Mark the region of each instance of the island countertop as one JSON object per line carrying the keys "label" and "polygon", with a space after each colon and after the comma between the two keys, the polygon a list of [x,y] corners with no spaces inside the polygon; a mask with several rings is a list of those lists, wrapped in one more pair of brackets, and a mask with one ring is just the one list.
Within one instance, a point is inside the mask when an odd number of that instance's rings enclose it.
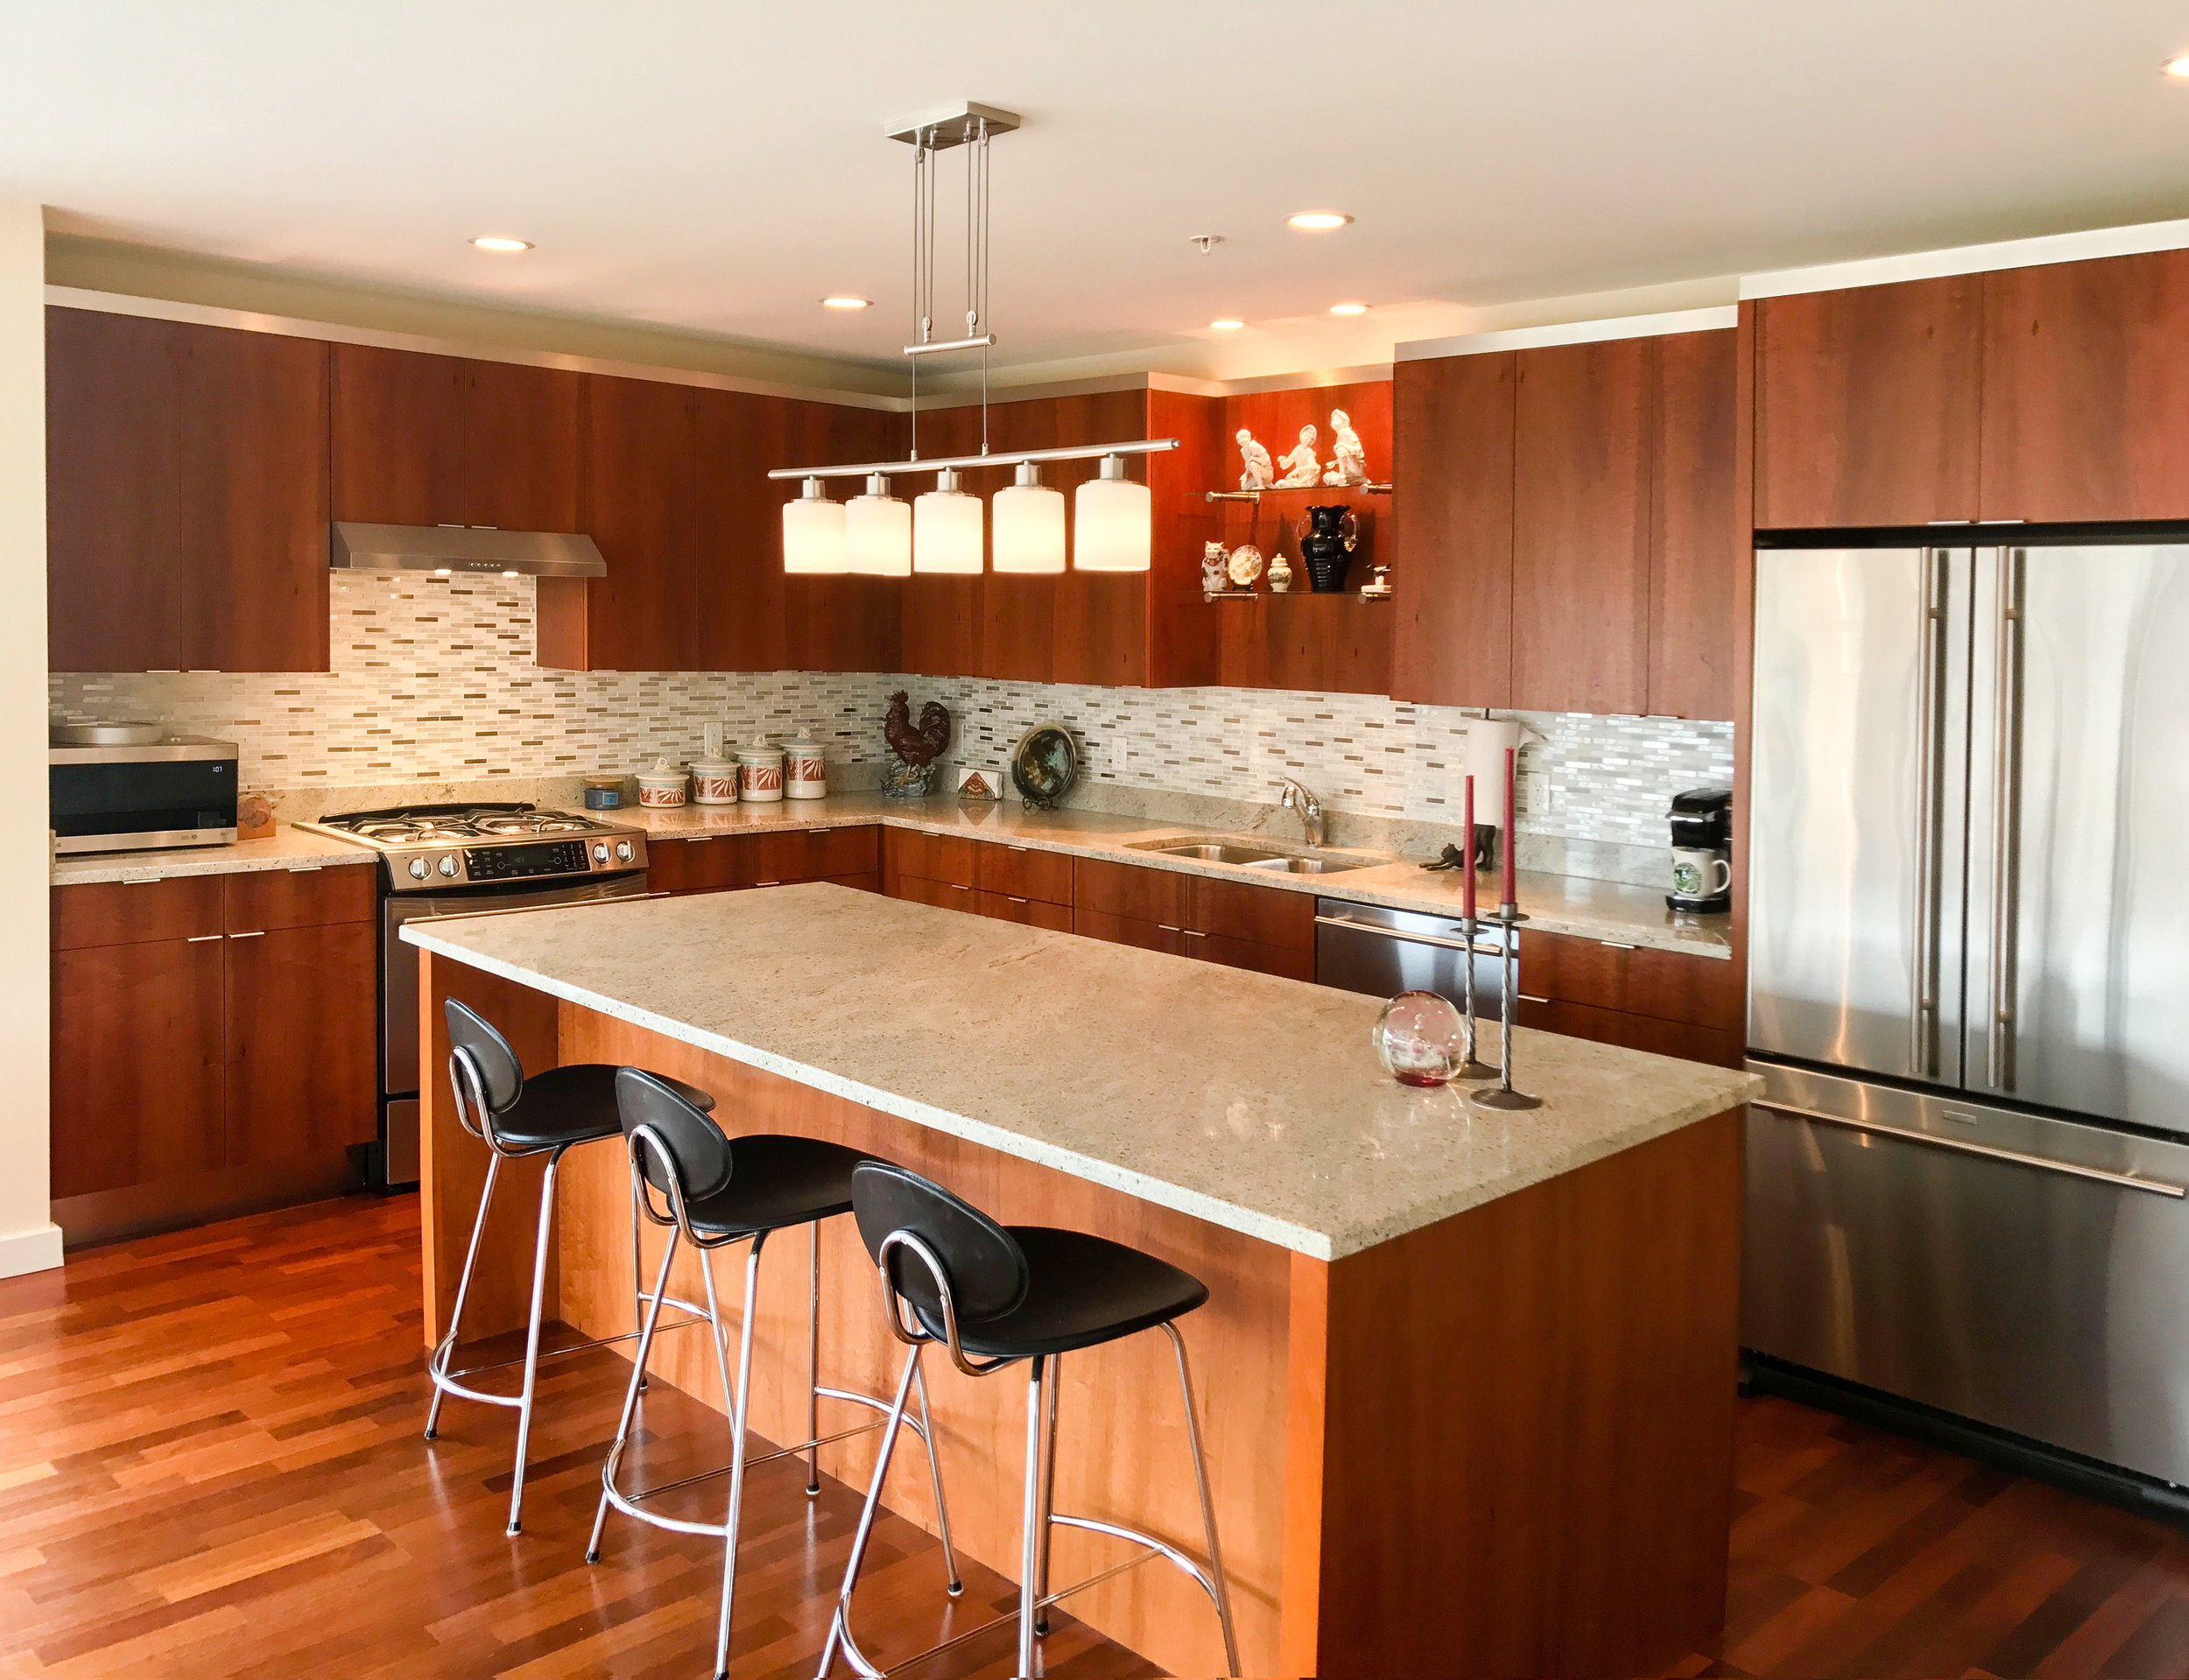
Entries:
{"label": "island countertop", "polygon": [[[770,889],[409,923],[401,938],[426,951],[823,1091],[1326,1261],[1360,1252],[1739,1106],[1762,1087],[1748,1074],[1522,1029],[1516,1040],[1516,1084],[1545,1100],[1535,1111],[1488,1112],[1466,1103],[1462,1086],[1421,1092],[1397,1086],[1381,1069],[1369,1040],[1377,999],[814,883]],[[1496,1059],[1497,1028],[1483,1023],[1482,1056]]]}

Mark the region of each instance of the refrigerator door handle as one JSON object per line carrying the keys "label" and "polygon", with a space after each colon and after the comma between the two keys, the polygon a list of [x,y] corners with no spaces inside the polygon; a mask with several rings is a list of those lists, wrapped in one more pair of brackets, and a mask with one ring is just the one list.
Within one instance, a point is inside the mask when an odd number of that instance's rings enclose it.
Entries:
{"label": "refrigerator door handle", "polygon": [[2178,1199],[2189,1198],[2189,1188],[2160,1180],[2057,1160],[2050,1157],[1826,1112],[1755,1099],[1750,1106],[1791,1117],[1895,1139],[1963,1155],[1973,1156]]}
{"label": "refrigerator door handle", "polygon": [[1939,550],[1925,550],[1922,558],[1923,576],[1920,601],[1917,790],[1917,878],[1914,899],[1916,983],[1910,1022],[1910,1061],[1915,1078],[1938,1078],[1939,1042],[1939,992],[1940,965],[1939,931],[1944,819],[1942,791],[1946,636],[1946,555]]}
{"label": "refrigerator door handle", "polygon": [[1988,958],[1987,1083],[1991,1089],[2010,1093],[2015,1087],[2016,1018],[2017,990],[2015,943],[2017,931],[2023,714],[2023,609],[2025,598],[2026,549],[2002,550],[1999,609],[1995,634],[1994,781],[1991,928]]}

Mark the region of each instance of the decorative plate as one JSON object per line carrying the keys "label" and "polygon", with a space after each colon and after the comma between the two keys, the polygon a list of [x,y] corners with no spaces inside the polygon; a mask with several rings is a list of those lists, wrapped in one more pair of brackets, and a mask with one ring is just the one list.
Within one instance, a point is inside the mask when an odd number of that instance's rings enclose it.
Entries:
{"label": "decorative plate", "polygon": [[1250,587],[1263,572],[1264,561],[1261,552],[1251,545],[1242,545],[1230,552],[1228,565],[1228,576],[1235,586],[1243,588]]}
{"label": "decorative plate", "polygon": [[1039,809],[1052,808],[1073,785],[1078,773],[1078,753],[1070,732],[1059,723],[1044,723],[1026,732],[1013,749],[1009,767],[1012,783],[1027,805]]}

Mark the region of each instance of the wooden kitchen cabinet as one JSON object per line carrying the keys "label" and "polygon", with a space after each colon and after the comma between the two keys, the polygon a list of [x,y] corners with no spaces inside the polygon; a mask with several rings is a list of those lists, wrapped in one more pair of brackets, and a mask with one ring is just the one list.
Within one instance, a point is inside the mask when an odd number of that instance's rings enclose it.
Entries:
{"label": "wooden kitchen cabinet", "polygon": [[1075,864],[1074,930],[1083,935],[1302,980],[1313,979],[1315,900],[1310,894],[1144,866],[1081,858]]}
{"label": "wooden kitchen cabinet", "polygon": [[[377,926],[370,920],[331,925],[279,927],[227,937],[225,1166],[237,1167],[371,1142],[377,1132]],[[340,871],[363,876],[371,872],[360,868]]]}
{"label": "wooden kitchen cabinet", "polygon": [[328,668],[327,346],[318,341],[54,307],[47,311],[48,661],[56,671],[323,671]]}
{"label": "wooden kitchen cabinet", "polygon": [[649,888],[676,896],[827,880],[878,890],[881,885],[878,830],[863,826],[823,829],[788,829],[649,837]]}
{"label": "wooden kitchen cabinet", "polygon": [[1652,461],[1646,691],[1649,713],[1692,719],[1728,720],[1735,716],[1738,582],[1749,554],[1745,524],[1736,510],[1735,474],[1738,439],[1736,333],[1721,330],[1671,334],[1656,341],[1658,364],[1652,392]]}
{"label": "wooden kitchen cabinet", "polygon": [[599,671],[677,671],[700,670],[699,577],[714,556],[716,531],[709,488],[721,467],[700,462],[696,392],[690,387],[648,380],[600,376],[588,380],[584,488],[578,524],[601,548],[607,575],[591,580],[542,580],[542,590],[571,591],[583,597],[582,650],[565,650],[543,634],[539,651],[542,664]]}
{"label": "wooden kitchen cabinet", "polygon": [[1984,277],[1969,275],[1766,299],[1756,305],[1755,526],[1760,529],[1917,525],[1978,517],[1980,392],[1984,391]]}
{"label": "wooden kitchen cabinet", "polygon": [[973,884],[982,892],[1070,906],[1074,901],[1074,860],[1069,855],[1004,843],[986,841],[975,843]]}
{"label": "wooden kitchen cabinet", "polygon": [[1523,929],[1517,951],[1522,1023],[1582,1038],[1730,1066],[1742,1064],[1746,1008],[1739,965],[1731,961]]}

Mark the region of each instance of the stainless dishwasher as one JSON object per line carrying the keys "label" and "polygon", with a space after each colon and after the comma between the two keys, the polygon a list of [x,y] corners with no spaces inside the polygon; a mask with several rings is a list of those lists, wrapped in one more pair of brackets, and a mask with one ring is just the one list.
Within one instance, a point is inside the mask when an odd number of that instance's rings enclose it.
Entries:
{"label": "stainless dishwasher", "polygon": [[[1461,965],[1470,947],[1461,924],[1453,918],[1327,898],[1317,900],[1316,979],[1319,984],[1385,997],[1411,989],[1433,990],[1457,1003],[1463,1001],[1464,973]],[[1478,923],[1472,945],[1478,1010],[1491,1016],[1496,1014],[1505,931],[1495,924]]]}

